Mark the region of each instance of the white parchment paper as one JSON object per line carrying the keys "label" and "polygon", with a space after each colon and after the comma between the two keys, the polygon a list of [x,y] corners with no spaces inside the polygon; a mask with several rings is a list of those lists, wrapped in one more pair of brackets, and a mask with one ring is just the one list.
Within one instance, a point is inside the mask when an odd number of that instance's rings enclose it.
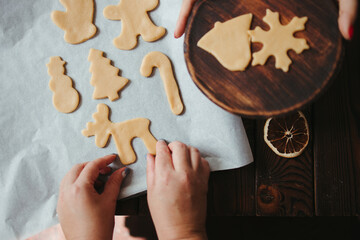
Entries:
{"label": "white parchment paper", "polygon": [[[64,32],[51,21],[50,15],[53,10],[65,10],[57,0],[20,0],[16,1],[0,0],[0,101],[1,105],[0,126],[0,229],[1,239],[23,239],[57,223],[56,208],[59,183],[64,175],[74,164],[95,159],[104,155],[117,152],[113,139],[104,150],[96,147],[94,139],[82,136],[81,131],[91,119],[98,103],[106,103],[111,109],[111,121],[119,122],[138,117],[150,118],[151,122],[150,130],[156,138],[171,141],[178,140],[197,147],[210,163],[212,170],[227,169],[241,167],[253,161],[247,138],[240,117],[228,113],[211,102],[199,91],[190,78],[185,65],[183,53],[183,38],[176,40],[173,36],[176,21],[181,5],[181,0],[162,0],[158,8],[149,15],[157,25],[167,28],[167,35],[162,39],[153,43],[144,42],[140,36],[137,48],[131,51],[122,51],[113,46],[112,39],[121,32],[121,22],[106,20],[101,12],[107,5],[117,4],[119,0],[106,0],[96,1],[95,23],[99,30],[94,38],[78,45],[72,45],[65,42],[63,38]],[[106,56],[113,61],[114,66],[121,69],[121,75],[129,79],[130,83],[122,92],[119,100],[112,102],[108,100],[92,100],[93,87],[89,83],[91,76],[87,59],[90,47],[106,52]],[[169,107],[158,69],[152,78],[144,78],[139,71],[142,59],[149,51],[160,51],[168,55],[172,61],[186,111],[180,116],[173,115]],[[76,89],[81,93],[81,104],[75,113],[65,114],[56,111],[52,104],[52,93],[48,86],[50,78],[47,73],[46,64],[51,56],[61,56],[66,63],[67,75],[73,79]],[[146,149],[140,139],[133,140],[138,159],[131,167],[132,172],[125,182],[119,197],[123,198],[146,190]],[[120,167],[120,163],[116,162],[113,167]]]}

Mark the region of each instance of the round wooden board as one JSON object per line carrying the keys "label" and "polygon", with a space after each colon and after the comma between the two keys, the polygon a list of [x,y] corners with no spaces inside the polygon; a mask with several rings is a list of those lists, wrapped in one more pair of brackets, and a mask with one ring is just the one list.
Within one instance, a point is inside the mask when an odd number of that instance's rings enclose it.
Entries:
{"label": "round wooden board", "polygon": [[[267,117],[280,115],[300,108],[311,101],[324,90],[337,70],[342,54],[342,38],[338,29],[337,20],[338,12],[334,1],[290,0],[202,0],[196,3],[192,11],[186,31],[184,50],[187,67],[194,82],[207,97],[221,107],[233,113],[254,117]],[[217,21],[223,22],[243,14],[252,13],[253,17],[251,30],[258,26],[265,30],[269,30],[269,26],[261,20],[266,15],[266,9],[279,13],[281,24],[288,24],[294,16],[308,16],[305,31],[295,33],[295,37],[305,38],[310,46],[309,50],[304,50],[300,55],[291,50],[287,52],[292,61],[288,72],[284,72],[280,69],[275,69],[275,57],[270,57],[264,66],[253,66],[249,65],[245,71],[230,71],[225,68],[210,54],[197,46],[199,39],[212,28]],[[258,43],[252,43],[252,53],[260,50],[262,45]]]}

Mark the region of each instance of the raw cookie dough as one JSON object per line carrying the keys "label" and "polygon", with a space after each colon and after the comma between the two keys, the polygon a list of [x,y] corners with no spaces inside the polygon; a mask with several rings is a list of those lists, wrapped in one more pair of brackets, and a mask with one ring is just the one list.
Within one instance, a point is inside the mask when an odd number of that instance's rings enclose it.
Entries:
{"label": "raw cookie dough", "polygon": [[64,66],[65,62],[58,56],[56,57],[50,57],[50,61],[47,65],[48,69],[48,74],[52,77],[49,83],[49,87],[53,93],[53,104],[55,108],[59,111],[63,113],[69,113],[75,111],[78,106],[79,102],[79,95],[77,91],[72,87],[73,83],[70,77],[64,74],[65,70]]}
{"label": "raw cookie dough", "polygon": [[120,0],[119,5],[112,5],[108,6],[104,9],[103,13],[105,17],[111,20],[122,20],[122,27],[120,36],[113,40],[113,44],[118,48],[124,50],[129,50],[134,48],[137,44],[137,38],[140,34],[146,42],[151,42],[155,41],[159,39],[165,34],[166,30],[165,28],[156,26],[149,17],[147,12],[155,9],[158,5],[158,0]]}
{"label": "raw cookie dough", "polygon": [[231,71],[244,71],[250,62],[251,58],[250,39],[248,33],[251,23],[252,19],[252,15],[250,12],[249,14],[245,14],[229,20],[225,22],[216,22],[214,28],[208,32],[198,41],[197,46],[203,49],[211,54],[226,68]]}
{"label": "raw cookie dough", "polygon": [[103,52],[99,50],[94,49],[90,49],[88,60],[91,62],[90,71],[92,73],[92,77],[90,82],[93,87],[94,85],[93,99],[99,99],[108,98],[113,101],[119,98],[118,92],[127,84],[129,80],[123,77],[119,77],[119,69],[111,65],[111,60],[103,56]]}
{"label": "raw cookie dough", "polygon": [[81,43],[93,37],[97,30],[96,26],[92,23],[93,21],[94,5],[94,0],[60,0],[60,3],[66,8],[66,12],[58,11],[53,11],[51,15],[52,20],[57,26],[65,31],[65,35],[64,37],[65,41],[72,44],[76,44]]}
{"label": "raw cookie dough", "polygon": [[292,49],[299,55],[304,49],[309,49],[309,45],[307,43],[305,39],[295,38],[293,34],[298,31],[301,31],[305,29],[305,24],[308,18],[306,17],[299,18],[295,17],[286,25],[281,25],[279,18],[279,12],[273,12],[267,8],[266,12],[266,16],[262,20],[269,25],[271,30],[265,31],[258,27],[253,30],[248,31],[252,41],[255,42],[259,42],[263,44],[263,46],[261,50],[253,54],[252,66],[259,65],[257,64],[264,65],[267,60],[270,56],[275,56],[275,66],[277,69],[281,69],[285,72],[287,72],[292,61],[291,61],[286,52]]}
{"label": "raw cookie dough", "polygon": [[118,152],[119,157],[122,164],[126,165],[134,163],[136,160],[136,156],[131,144],[133,138],[138,137],[142,139],[149,153],[155,155],[156,153],[156,144],[157,140],[153,136],[149,130],[150,120],[143,118],[138,118],[118,123],[113,123],[108,119],[109,115],[109,107],[104,104],[97,104],[97,112],[93,114],[94,122],[87,122],[87,128],[82,131],[82,134],[87,137],[91,136],[95,136],[95,142],[97,146],[103,148],[106,144],[111,134],[114,138],[115,142]]}
{"label": "raw cookie dough", "polygon": [[183,104],[180,95],[178,86],[174,76],[172,67],[170,59],[162,53],[157,51],[148,53],[144,58],[141,65],[140,72],[143,76],[148,77],[150,76],[152,72],[154,67],[159,68],[160,74],[163,81],[164,86],[165,90],[171,110],[175,115],[181,114],[183,110]]}

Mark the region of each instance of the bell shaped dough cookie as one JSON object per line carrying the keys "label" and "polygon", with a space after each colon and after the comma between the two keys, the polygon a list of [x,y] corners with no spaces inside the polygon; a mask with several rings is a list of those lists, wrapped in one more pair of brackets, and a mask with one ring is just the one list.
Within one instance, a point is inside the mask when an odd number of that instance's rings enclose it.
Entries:
{"label": "bell shaped dough cookie", "polygon": [[208,32],[198,41],[197,46],[203,49],[211,54],[226,68],[231,71],[244,71],[249,64],[251,60],[250,38],[248,34],[250,27],[252,19],[252,14],[248,13],[234,18],[222,23],[220,22],[216,22],[213,29]]}

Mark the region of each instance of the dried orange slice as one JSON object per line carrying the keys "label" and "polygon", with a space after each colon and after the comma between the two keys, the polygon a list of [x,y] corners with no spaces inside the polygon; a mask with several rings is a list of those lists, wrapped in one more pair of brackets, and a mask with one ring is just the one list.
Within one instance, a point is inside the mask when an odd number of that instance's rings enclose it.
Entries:
{"label": "dried orange slice", "polygon": [[264,139],[268,146],[278,155],[282,157],[289,158],[293,158],[299,156],[307,146],[309,141],[309,130],[307,120],[302,112],[298,111],[297,113],[283,117],[273,118],[269,118],[266,122],[264,128]]}

